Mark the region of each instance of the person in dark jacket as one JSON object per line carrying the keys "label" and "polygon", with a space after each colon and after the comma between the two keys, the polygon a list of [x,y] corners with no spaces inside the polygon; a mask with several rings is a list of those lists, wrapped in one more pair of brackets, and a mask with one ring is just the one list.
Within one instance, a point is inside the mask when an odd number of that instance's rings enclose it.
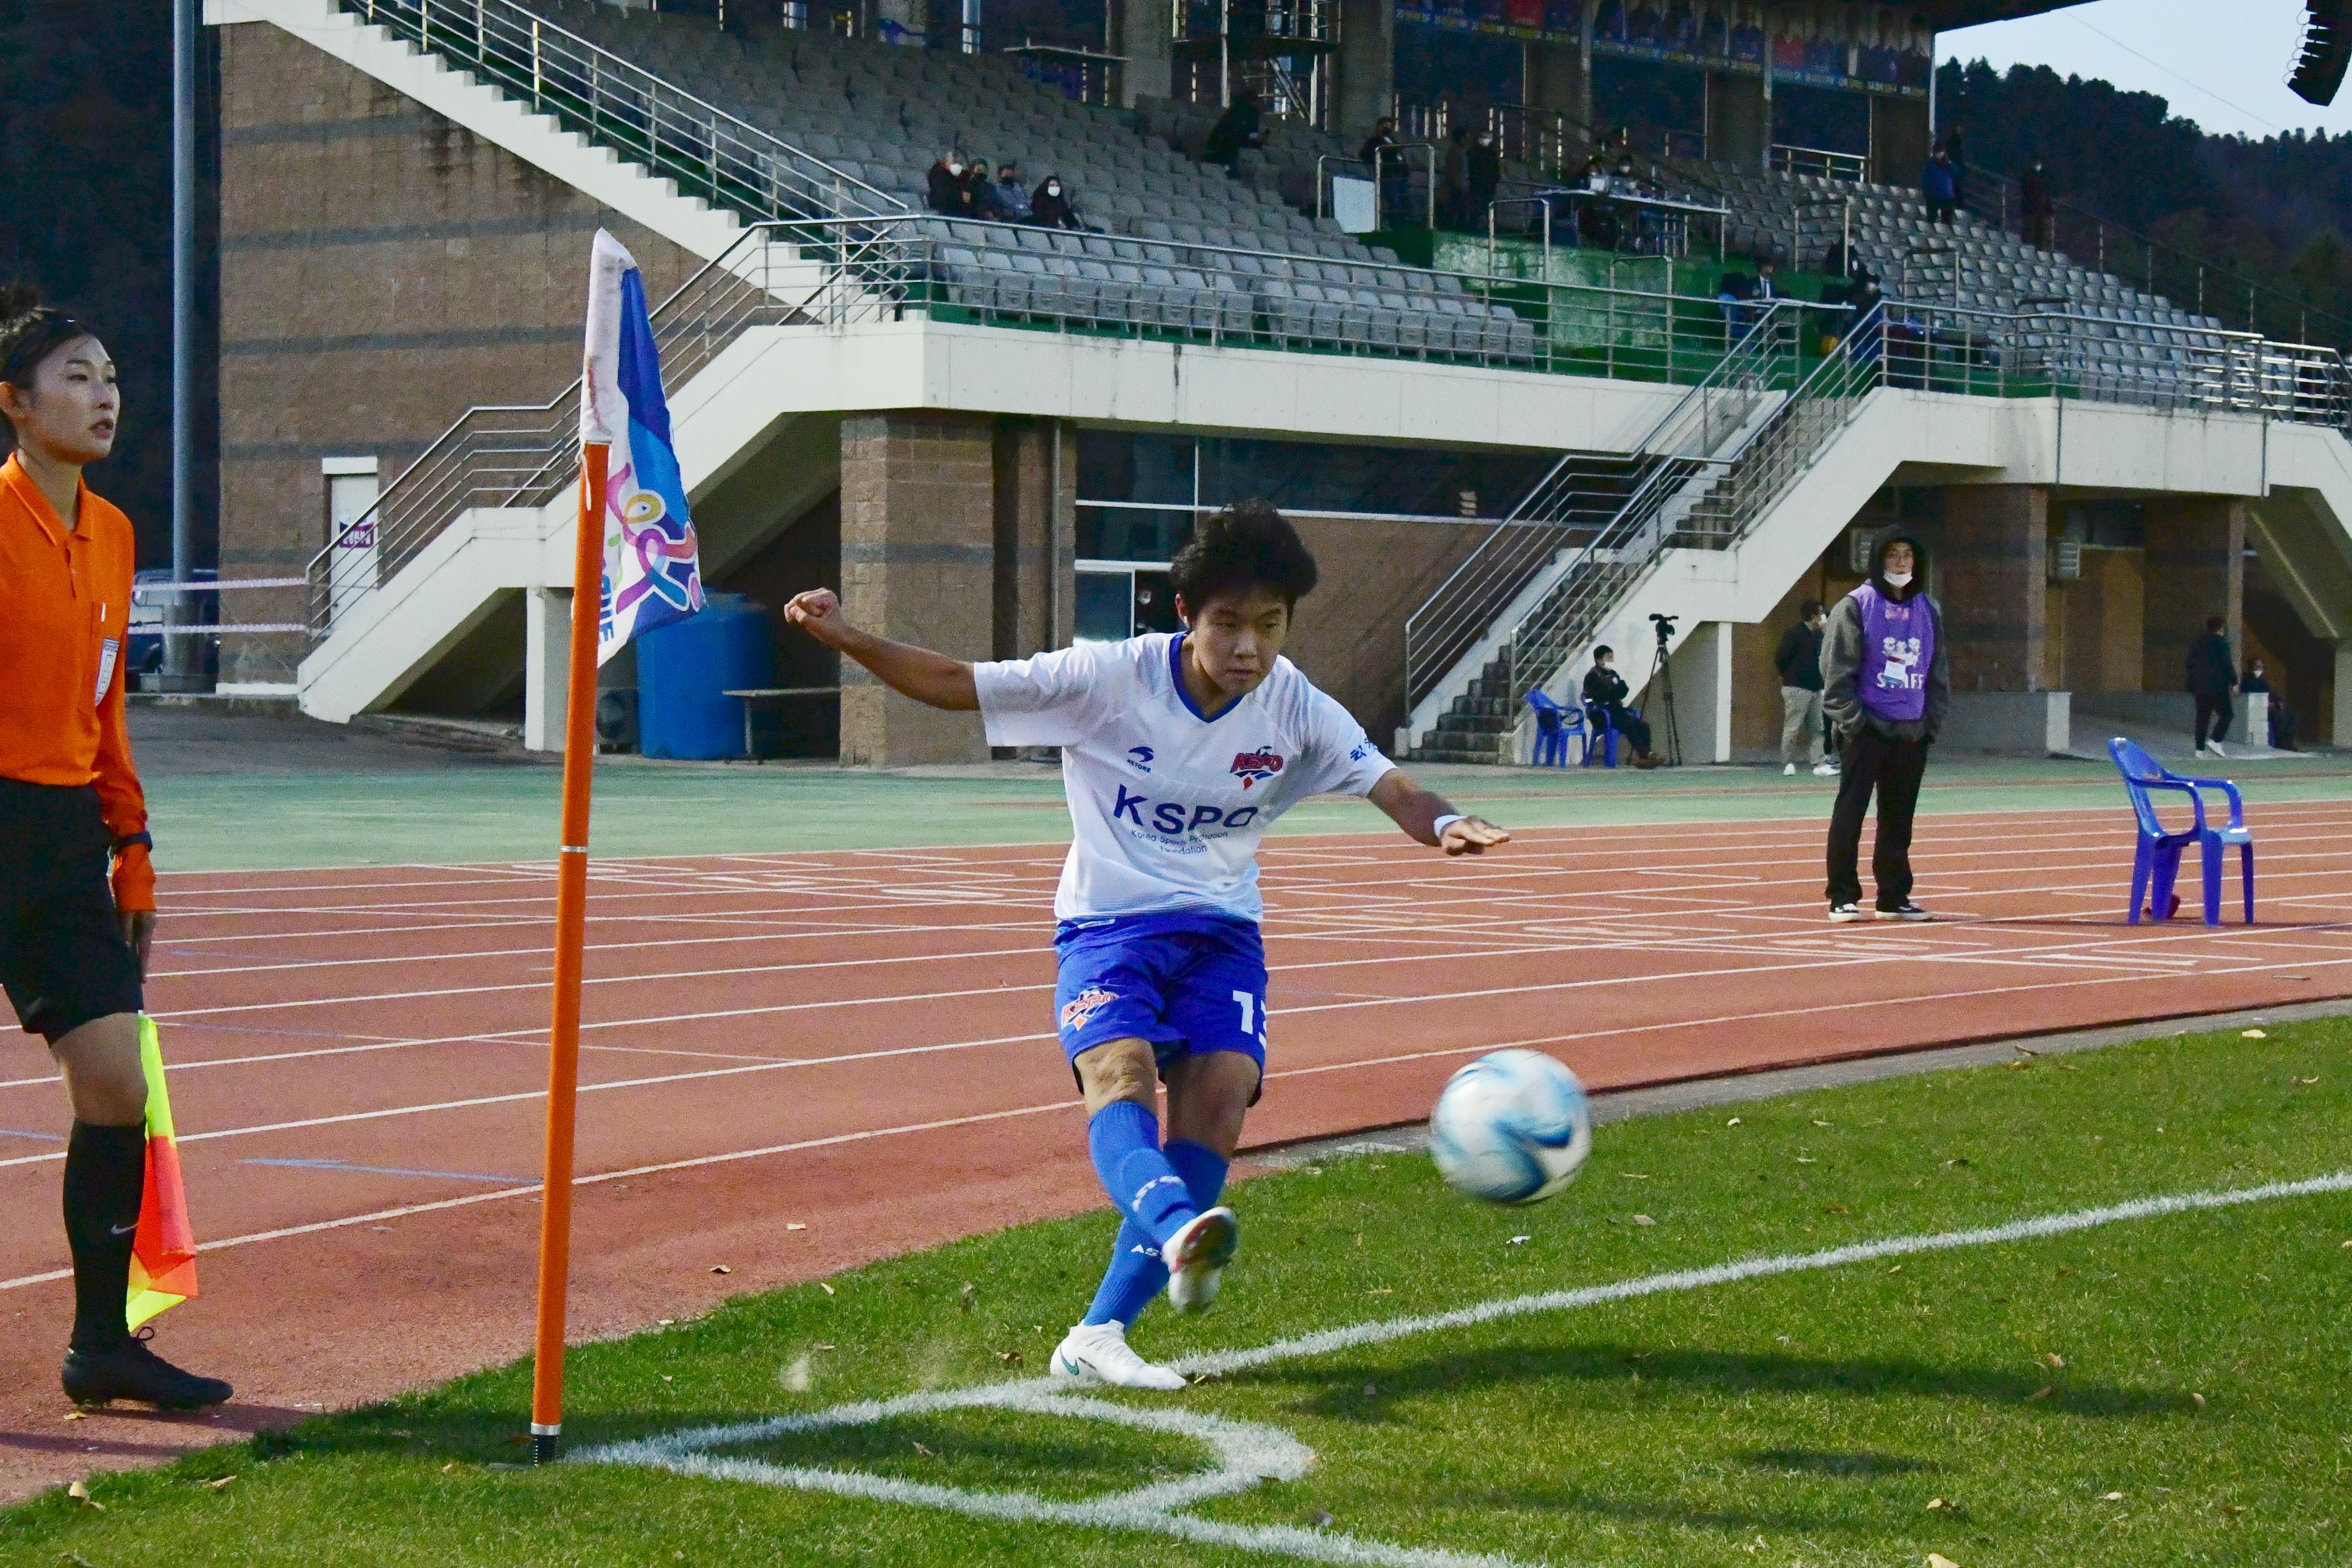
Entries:
{"label": "person in dark jacket", "polygon": [[1008,162],[1000,165],[996,181],[982,186],[979,201],[979,213],[982,218],[1013,223],[1029,223],[1032,216],[1029,196],[1020,184],[1016,164]]}
{"label": "person in dark jacket", "polygon": [[1801,751],[1816,776],[1835,776],[1839,767],[1826,758],[1823,746],[1821,656],[1823,640],[1824,609],[1819,599],[1806,598],[1801,605],[1801,621],[1785,631],[1776,648],[1774,661],[1780,681],[1784,717],[1781,745],[1785,775],[1794,776]]}
{"label": "person in dark jacket", "polygon": [[2044,161],[2037,154],[2021,178],[2021,195],[2023,237],[2027,244],[2044,249],[2053,248],[2054,220],[2054,198]]}
{"label": "person in dark jacket", "polygon": [[965,182],[966,166],[961,154],[947,152],[927,172],[927,201],[931,211],[947,216],[961,217],[975,216],[971,191]]}
{"label": "person in dark jacket", "polygon": [[1594,663],[1582,682],[1582,698],[1589,721],[1597,734],[1604,721],[1632,742],[1636,768],[1654,769],[1663,760],[1651,751],[1652,732],[1646,721],[1624,705],[1630,690],[1622,678],[1612,668],[1613,650],[1604,644],[1593,648]]}
{"label": "person in dark jacket", "polygon": [[1930,222],[1949,224],[1956,220],[1958,183],[1948,152],[1939,145],[1923,169],[1920,185]]}
{"label": "person in dark jacket", "polygon": [[1383,116],[1357,154],[1379,182],[1379,227],[1398,228],[1412,225],[1411,171],[1397,135],[1397,121]]}
{"label": "person in dark jacket", "polygon": [[1965,145],[1961,131],[1957,127],[1948,132],[1945,140],[1945,152],[1952,172],[1954,205],[1960,209],[1968,208],[1967,189],[1968,167],[1965,155]]}
{"label": "person in dark jacket", "polygon": [[1265,141],[1262,113],[1250,93],[1237,93],[1208,133],[1202,161],[1234,169],[1243,150],[1261,147]]}
{"label": "person in dark jacket", "polygon": [[1821,657],[1824,710],[1840,745],[1842,777],[1827,841],[1829,920],[1839,923],[1862,919],[1857,859],[1862,824],[1875,790],[1878,818],[1873,866],[1878,919],[1931,919],[1910,897],[1914,880],[1908,852],[1927,749],[1941,731],[1950,703],[1948,658],[1940,607],[1923,589],[1924,552],[1916,538],[1897,532],[1878,544],[1870,579],[1840,601],[1829,617]]}
{"label": "person in dark jacket", "polygon": [[2200,758],[2225,756],[2220,742],[2234,719],[2230,695],[2238,686],[2238,675],[2226,634],[2226,618],[2218,616],[2208,618],[2205,632],[2190,643],[2186,661],[2185,688],[2195,700],[2195,755]]}
{"label": "person in dark jacket", "polygon": [[1030,199],[1031,221],[1035,225],[1051,228],[1082,229],[1085,226],[1080,220],[1069,192],[1057,175],[1050,174],[1039,184]]}
{"label": "person in dark jacket", "polygon": [[1501,177],[1501,156],[1492,131],[1482,129],[1474,135],[1465,153],[1465,216],[1470,226],[1484,226]]}
{"label": "person in dark jacket", "polygon": [[2296,749],[2294,740],[2295,716],[2284,701],[2284,694],[2275,690],[2266,679],[2264,661],[2258,657],[2251,659],[2238,689],[2246,696],[2263,695],[2267,698],[2267,744],[2280,750],[2292,751]]}

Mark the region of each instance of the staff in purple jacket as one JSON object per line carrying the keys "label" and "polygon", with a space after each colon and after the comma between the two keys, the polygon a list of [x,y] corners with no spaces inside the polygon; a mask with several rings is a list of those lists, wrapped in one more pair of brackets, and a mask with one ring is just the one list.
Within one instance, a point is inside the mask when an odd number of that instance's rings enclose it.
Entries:
{"label": "staff in purple jacket", "polygon": [[1923,550],[1915,537],[1895,533],[1879,542],[1871,578],[1839,602],[1827,619],[1821,657],[1823,710],[1839,742],[1843,773],[1827,842],[1829,920],[1841,923],[1864,918],[1856,861],[1863,822],[1876,791],[1878,824],[1873,863],[1877,919],[1926,920],[1931,917],[1911,900],[1910,840],[1927,748],[1940,732],[1951,699],[1941,607],[1923,590]]}

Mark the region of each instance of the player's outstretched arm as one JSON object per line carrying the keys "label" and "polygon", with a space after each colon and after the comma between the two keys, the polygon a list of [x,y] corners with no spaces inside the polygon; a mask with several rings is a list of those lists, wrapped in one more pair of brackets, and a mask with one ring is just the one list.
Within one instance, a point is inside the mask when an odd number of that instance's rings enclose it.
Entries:
{"label": "player's outstretched arm", "polygon": [[799,594],[785,607],[786,619],[862,666],[890,688],[913,700],[943,710],[977,711],[979,701],[972,666],[931,650],[876,637],[848,624],[835,592],[822,588]]}
{"label": "player's outstretched arm", "polygon": [[[1401,769],[1385,773],[1368,793],[1368,798],[1419,844],[1443,848],[1449,855],[1478,855],[1488,847],[1508,842],[1510,834],[1478,816],[1460,815],[1441,796],[1412,783]],[[1441,833],[1436,825],[1443,818],[1449,818]]]}

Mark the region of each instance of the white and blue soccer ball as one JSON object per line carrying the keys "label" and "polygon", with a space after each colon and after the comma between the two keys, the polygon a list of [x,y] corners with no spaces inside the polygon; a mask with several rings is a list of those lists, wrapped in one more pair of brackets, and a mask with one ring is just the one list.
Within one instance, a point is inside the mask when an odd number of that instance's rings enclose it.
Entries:
{"label": "white and blue soccer ball", "polygon": [[1431,1117],[1431,1152],[1444,1180],[1465,1195],[1499,1204],[1531,1204],[1549,1197],[1572,1182],[1591,1149],[1591,1112],[1581,1083],[1567,1067],[1546,1054],[1528,1049],[1507,1049],[1489,1054],[1455,1073],[1441,1092]]}

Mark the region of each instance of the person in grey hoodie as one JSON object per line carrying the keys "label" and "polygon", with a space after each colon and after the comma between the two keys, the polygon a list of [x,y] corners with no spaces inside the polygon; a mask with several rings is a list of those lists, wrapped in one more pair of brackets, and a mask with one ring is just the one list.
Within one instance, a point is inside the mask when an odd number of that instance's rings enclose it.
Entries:
{"label": "person in grey hoodie", "polygon": [[1878,821],[1873,865],[1878,919],[1930,919],[1910,898],[1914,879],[1908,852],[1927,752],[1941,731],[1950,702],[1948,659],[1941,607],[1923,590],[1924,552],[1916,537],[1895,532],[1878,543],[1870,579],[1839,602],[1827,619],[1821,657],[1823,710],[1838,740],[1843,770],[1827,842],[1829,920],[1837,923],[1863,919],[1857,859],[1862,824],[1876,791]]}

